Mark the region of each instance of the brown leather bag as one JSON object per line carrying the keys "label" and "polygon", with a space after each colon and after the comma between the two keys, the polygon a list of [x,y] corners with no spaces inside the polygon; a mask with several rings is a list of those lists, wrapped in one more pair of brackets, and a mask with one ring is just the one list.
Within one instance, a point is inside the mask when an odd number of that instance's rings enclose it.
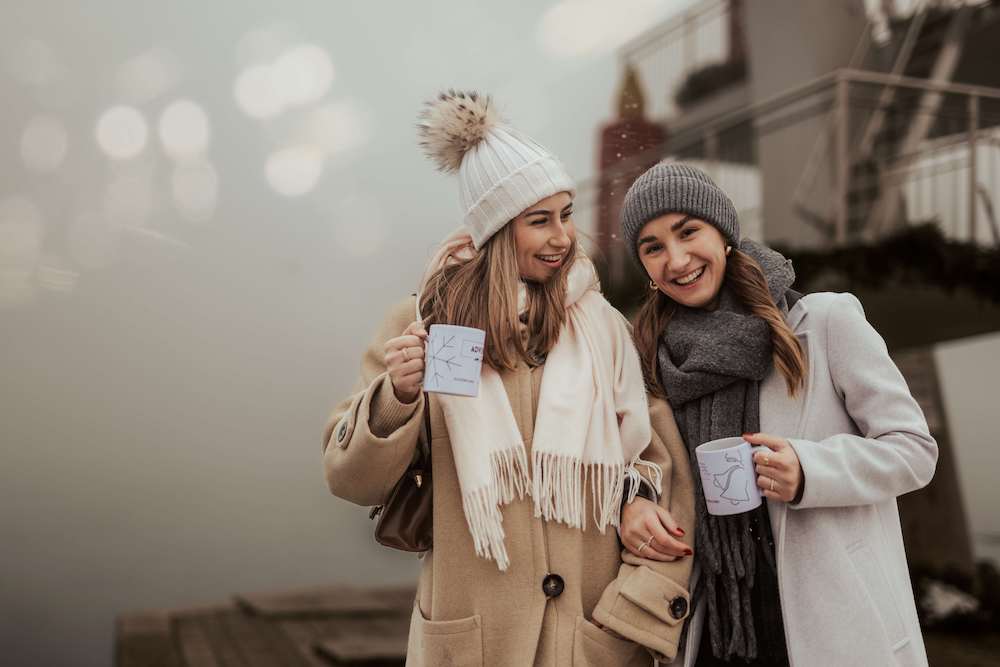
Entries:
{"label": "brown leather bag", "polygon": [[433,524],[432,501],[432,480],[430,422],[430,402],[425,393],[423,430],[418,440],[417,453],[415,459],[393,488],[384,504],[373,508],[370,515],[372,519],[378,518],[375,530],[375,538],[378,543],[391,548],[411,552],[424,552],[432,549],[432,528]]}

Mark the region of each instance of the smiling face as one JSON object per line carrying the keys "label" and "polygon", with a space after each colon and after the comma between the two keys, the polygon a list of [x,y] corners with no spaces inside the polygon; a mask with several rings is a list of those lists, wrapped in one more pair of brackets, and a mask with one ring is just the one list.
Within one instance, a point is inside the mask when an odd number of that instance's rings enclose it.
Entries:
{"label": "smiling face", "polygon": [[575,229],[572,218],[572,198],[568,192],[561,192],[546,198],[524,211],[511,222],[514,227],[514,236],[519,274],[523,280],[540,283],[546,283],[568,259],[575,242]]}
{"label": "smiling face", "polygon": [[639,257],[646,271],[662,293],[679,304],[693,308],[711,307],[715,303],[725,275],[726,263],[726,241],[716,227],[684,213],[668,213],[645,224],[638,234],[637,248]]}

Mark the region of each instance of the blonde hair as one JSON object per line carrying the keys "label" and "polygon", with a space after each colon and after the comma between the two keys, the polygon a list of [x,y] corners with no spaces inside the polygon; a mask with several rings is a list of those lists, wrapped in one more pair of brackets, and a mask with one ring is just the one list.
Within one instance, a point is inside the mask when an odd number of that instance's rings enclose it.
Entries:
{"label": "blonde hair", "polygon": [[[801,344],[785,321],[784,317],[769,292],[764,274],[758,263],[748,255],[734,248],[726,263],[725,279],[738,298],[753,314],[766,322],[769,327],[773,346],[773,357],[775,365],[785,379],[789,395],[794,396],[805,381],[806,369],[806,360]],[[658,289],[651,290],[638,311],[634,323],[634,339],[641,359],[644,377],[648,388],[656,395],[664,397],[666,393],[659,375],[657,355],[660,337],[668,326],[676,304]]]}
{"label": "blonde hair", "polygon": [[[499,231],[470,259],[449,264],[431,275],[423,289],[419,306],[427,324],[444,323],[479,328],[486,332],[484,361],[497,370],[515,370],[520,359],[533,366],[541,365],[556,342],[566,317],[565,293],[568,272],[577,254],[575,240],[567,255],[574,259],[564,263],[548,282],[542,283],[525,282],[527,302],[524,314],[519,312],[518,293],[521,281],[518,266],[513,224],[508,223]],[[522,324],[528,335],[522,338]]]}

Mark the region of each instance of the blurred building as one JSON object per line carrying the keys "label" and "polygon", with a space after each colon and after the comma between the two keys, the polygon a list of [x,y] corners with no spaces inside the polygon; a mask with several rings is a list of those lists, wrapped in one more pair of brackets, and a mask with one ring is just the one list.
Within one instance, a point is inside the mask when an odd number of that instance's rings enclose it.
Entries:
{"label": "blurred building", "polygon": [[[624,81],[619,96],[619,115],[599,133],[599,179],[581,189],[580,199],[593,198],[602,252],[608,256],[609,293],[615,295],[625,249],[611,239],[624,190],[648,165],[667,157],[698,163],[728,192],[739,210],[744,235],[782,248],[796,260],[800,289],[849,290],[858,293],[924,409],[942,451],[937,474],[930,487],[900,500],[912,569],[974,576],[974,549],[966,509],[968,496],[987,492],[963,489],[949,426],[947,403],[960,399],[943,396],[936,343],[1000,331],[1000,293],[983,267],[1000,264],[1000,232],[995,201],[1000,195],[1000,69],[995,68],[995,46],[1000,40],[1000,2],[924,2],[841,0],[705,0],[626,44],[620,53]],[[990,343],[1000,356],[1000,336]]]}

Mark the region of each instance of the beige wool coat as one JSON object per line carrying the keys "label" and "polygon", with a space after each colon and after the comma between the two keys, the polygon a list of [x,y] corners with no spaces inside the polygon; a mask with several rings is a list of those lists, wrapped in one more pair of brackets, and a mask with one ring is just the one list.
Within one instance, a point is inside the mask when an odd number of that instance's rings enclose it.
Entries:
{"label": "beige wool coat", "polygon": [[[506,572],[499,571],[495,562],[477,557],[463,513],[461,493],[444,416],[433,394],[406,405],[396,399],[383,362],[384,343],[404,330],[413,318],[414,301],[411,297],[393,308],[364,355],[358,389],[334,409],[324,433],[324,469],[332,493],[360,505],[380,505],[413,459],[424,410],[430,410],[433,480],[433,550],[425,555],[411,621],[407,665],[448,665],[504,667],[547,666],[613,667],[651,665],[654,658],[673,659],[689,605],[688,582],[692,565],[691,556],[668,564],[637,558],[623,551],[613,527],[602,534],[591,522],[584,531],[534,517],[532,499],[515,500],[501,509],[511,563]],[[694,536],[693,488],[687,455],[669,408],[663,401],[651,401],[652,441],[642,457],[661,465],[663,474],[662,504],[686,532],[685,540],[690,546]],[[543,367],[523,366],[500,374],[530,459],[533,428]],[[594,620],[616,632],[619,638],[594,624]],[[554,574],[563,585],[553,587]]]}

